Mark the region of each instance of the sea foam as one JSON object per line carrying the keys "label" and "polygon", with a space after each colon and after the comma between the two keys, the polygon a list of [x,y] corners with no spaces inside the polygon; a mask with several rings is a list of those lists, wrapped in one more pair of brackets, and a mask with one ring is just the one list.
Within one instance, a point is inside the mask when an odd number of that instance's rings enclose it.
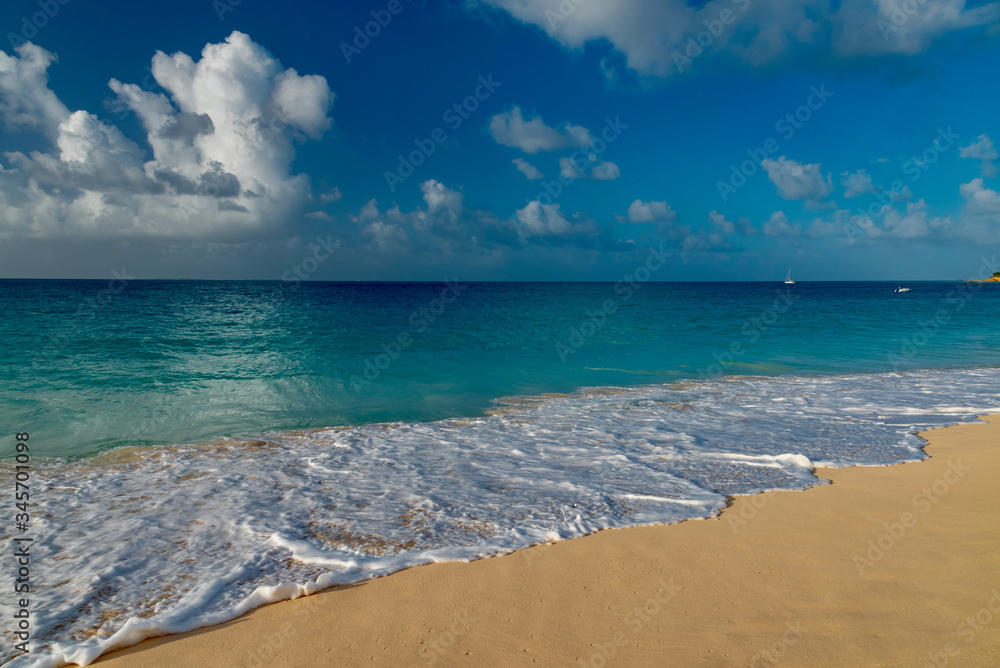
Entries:
{"label": "sea foam", "polygon": [[[977,414],[1000,411],[1000,368],[819,377],[737,377],[631,388],[586,388],[569,395],[503,399],[489,415],[424,423],[385,423],[296,432],[269,432],[256,439],[117,450],[92,460],[44,462],[33,471],[32,652],[10,661],[14,668],[87,664],[103,653],[153,636],[222,623],[264,603],[306,595],[334,585],[358,582],[420,564],[474,559],[616,527],[670,523],[716,515],[731,496],[775,489],[803,489],[823,482],[813,475],[814,466],[882,465],[923,459],[918,429],[972,419]],[[0,614],[11,620],[11,597],[3,597]]]}

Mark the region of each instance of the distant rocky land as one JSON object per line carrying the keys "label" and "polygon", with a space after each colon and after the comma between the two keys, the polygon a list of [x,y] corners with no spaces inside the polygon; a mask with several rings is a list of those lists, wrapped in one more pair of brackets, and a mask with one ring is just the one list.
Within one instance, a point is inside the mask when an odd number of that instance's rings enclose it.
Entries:
{"label": "distant rocky land", "polygon": [[962,282],[1000,282],[1000,272],[994,272],[992,276],[988,278],[981,280],[967,280]]}

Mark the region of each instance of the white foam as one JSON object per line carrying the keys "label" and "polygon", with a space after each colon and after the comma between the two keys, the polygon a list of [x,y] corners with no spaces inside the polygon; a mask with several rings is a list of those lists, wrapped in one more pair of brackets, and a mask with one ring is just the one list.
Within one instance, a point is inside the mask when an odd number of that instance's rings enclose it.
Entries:
{"label": "white foam", "polygon": [[[1000,410],[1000,369],[827,377],[735,378],[623,389],[582,390],[570,396],[513,400],[499,413],[473,420],[362,425],[354,428],[267,434],[256,442],[227,441],[208,445],[146,449],[139,458],[102,466],[87,462],[43,464],[33,472],[32,568],[35,651],[10,662],[14,668],[87,664],[102,653],[157,635],[223,622],[264,603],[304,595],[333,585],[358,582],[422,563],[473,559],[615,527],[670,523],[719,513],[730,495],[815,486],[814,465],[882,465],[923,458],[914,430]],[[1,597],[0,614],[10,620],[12,597]]]}

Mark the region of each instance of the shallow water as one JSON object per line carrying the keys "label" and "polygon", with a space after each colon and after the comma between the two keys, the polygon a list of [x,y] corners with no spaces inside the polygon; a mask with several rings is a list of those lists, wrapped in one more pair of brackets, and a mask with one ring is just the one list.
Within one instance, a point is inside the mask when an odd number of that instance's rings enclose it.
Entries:
{"label": "shallow water", "polygon": [[[422,421],[481,415],[497,397],[571,391],[580,387],[648,383],[735,374],[821,374],[1000,365],[1000,330],[994,323],[1000,306],[1000,284],[911,283],[912,292],[897,295],[888,283],[726,283],[566,284],[482,283],[460,284],[320,283],[143,281],[22,281],[0,280],[0,423],[30,428],[39,456],[84,456],[122,445],[199,442],[223,436],[252,436],[269,429],[311,428],[401,420]],[[11,441],[1,441],[0,458],[14,454]]]}

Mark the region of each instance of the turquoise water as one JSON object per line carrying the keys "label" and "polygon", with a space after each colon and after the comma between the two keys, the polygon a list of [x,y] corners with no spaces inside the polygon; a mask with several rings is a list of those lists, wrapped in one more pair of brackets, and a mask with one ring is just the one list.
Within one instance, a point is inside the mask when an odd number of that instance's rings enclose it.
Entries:
{"label": "turquoise water", "polygon": [[[249,436],[270,430],[481,415],[497,397],[569,391],[586,386],[628,386],[734,374],[830,374],[1000,365],[1000,284],[910,283],[911,292],[896,294],[888,283],[684,283],[611,284],[495,283],[443,284],[132,281],[48,281],[0,280],[0,421],[10,431],[30,429],[41,456],[82,456],[119,446],[196,442],[223,436]],[[14,446],[5,439],[0,456],[10,457]]]}

